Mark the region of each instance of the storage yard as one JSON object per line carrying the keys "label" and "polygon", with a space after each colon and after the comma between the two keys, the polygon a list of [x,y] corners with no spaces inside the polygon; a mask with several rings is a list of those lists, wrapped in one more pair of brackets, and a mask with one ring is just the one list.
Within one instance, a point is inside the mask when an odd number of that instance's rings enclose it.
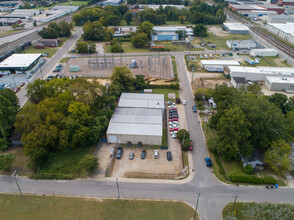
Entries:
{"label": "storage yard", "polygon": [[[80,58],[73,58],[68,62],[64,71],[63,75],[67,76],[71,76],[76,75],[80,77],[90,77],[109,78],[113,72],[114,66],[125,66],[130,67],[131,72],[135,75],[143,74],[149,77],[156,78],[169,79],[174,77],[170,56],[155,56],[121,57],[116,57],[102,57]],[[79,72],[70,72],[70,66],[75,66],[73,65],[78,65],[80,70]],[[133,60],[137,61],[135,66]]]}

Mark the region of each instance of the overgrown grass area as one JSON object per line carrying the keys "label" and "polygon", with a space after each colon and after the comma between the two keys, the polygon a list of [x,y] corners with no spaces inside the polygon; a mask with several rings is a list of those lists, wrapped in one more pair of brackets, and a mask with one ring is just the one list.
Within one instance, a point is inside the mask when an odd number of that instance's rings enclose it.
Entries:
{"label": "overgrown grass area", "polygon": [[[259,64],[256,64],[252,65],[246,62],[246,60],[242,63],[241,61],[241,66],[248,66],[252,67],[263,66],[282,67],[292,67],[286,61],[278,57],[258,57],[260,60]],[[255,60],[255,58],[253,57],[245,56],[253,60]]]}
{"label": "overgrown grass area", "polygon": [[186,151],[182,151],[182,154],[183,164],[185,168],[186,166],[189,167],[188,154]]}
{"label": "overgrown grass area", "polygon": [[107,199],[105,200],[100,200],[79,198],[44,196],[32,196],[26,195],[24,199],[17,195],[0,194],[0,201],[1,211],[0,215],[1,219],[20,219],[24,220],[39,219],[96,219],[111,220],[116,219],[125,220],[136,219],[145,220],[150,219],[159,220],[163,219],[176,220],[180,219],[184,220],[188,220],[192,218],[195,210],[190,206],[182,202],[162,201],[123,200],[120,201]]}
{"label": "overgrown grass area", "polygon": [[[124,53],[145,53],[149,52],[149,48],[135,48],[132,44],[131,42],[121,42],[121,46],[124,50]],[[104,49],[106,53],[111,53],[111,46],[109,45],[104,45]]]}
{"label": "overgrown grass area", "polygon": [[39,53],[43,54],[44,53],[48,53],[48,56],[46,57],[51,58],[58,50],[57,46],[56,48],[48,48],[40,49],[36,49],[31,46],[32,47],[30,47],[27,49],[26,49],[20,53]]}
{"label": "overgrown grass area", "polygon": [[[249,34],[229,34],[225,36],[219,36],[212,34],[214,33],[209,33],[207,37],[203,38],[204,41],[214,43],[212,44],[217,44],[216,49],[217,50],[223,49],[226,50],[230,50],[226,44],[226,41],[229,40],[245,40],[252,39],[252,36]],[[193,44],[199,44],[200,39],[196,38],[195,39],[193,42]]]}
{"label": "overgrown grass area", "polygon": [[33,173],[32,178],[37,179],[66,179],[83,178],[87,177],[87,172],[81,167],[80,162],[87,154],[93,155],[96,146],[94,145],[90,147],[82,147],[74,149],[64,153],[51,153],[44,167],[37,170]]}
{"label": "overgrown grass area", "polygon": [[289,220],[294,219],[294,205],[289,204],[285,204],[263,203],[255,203],[253,202],[249,203],[237,202],[234,208],[234,203],[230,203],[224,208],[222,213],[223,215],[223,219],[228,220],[226,219],[235,220],[233,219],[240,220],[249,220],[262,219],[281,220],[279,219]]}
{"label": "overgrown grass area", "polygon": [[213,167],[213,171],[218,179],[224,182],[230,183],[234,183],[239,184],[239,183],[246,184],[277,184],[281,186],[286,186],[282,179],[276,177],[273,177],[272,172],[268,170],[260,171],[258,176],[255,172],[255,174],[248,174],[243,171],[243,166],[241,162],[235,161],[228,162],[221,160],[217,152],[216,148],[217,144],[216,139],[217,141],[217,134],[216,130],[212,129],[208,126],[206,127],[204,120],[201,125],[204,132],[206,128],[205,136],[212,161]]}
{"label": "overgrown grass area", "polygon": [[14,34],[20,31],[21,30],[7,30],[7,31],[0,33],[0,36],[9,35],[10,34]]}
{"label": "overgrown grass area", "polygon": [[168,93],[175,93],[177,99],[178,97],[179,99],[179,91],[174,89],[152,89],[152,93],[157,94],[164,94],[164,97],[165,101],[175,101],[175,99],[169,99],[168,97]]}
{"label": "overgrown grass area", "polygon": [[48,9],[53,7],[56,6],[62,5],[63,6],[78,6],[80,7],[85,6],[87,5],[89,1],[69,1],[67,2],[57,3],[53,3],[53,4],[47,7],[38,7],[35,9],[41,9],[48,10]]}
{"label": "overgrown grass area", "polygon": [[[156,44],[154,45],[161,45],[165,47],[165,49],[166,49],[172,52],[175,51],[188,51],[189,49],[184,45],[174,45],[173,46],[172,41],[158,41],[154,43]],[[194,47],[194,48],[190,50],[193,51],[203,51],[203,49],[202,48],[198,48]]]}
{"label": "overgrown grass area", "polygon": [[174,56],[171,56],[172,60],[172,64],[174,76],[178,82],[178,79],[179,81],[177,66],[176,61]]}
{"label": "overgrown grass area", "polygon": [[59,63],[66,63],[72,58],[68,57],[65,57],[61,59]]}
{"label": "overgrown grass area", "polygon": [[168,141],[167,138],[168,140],[167,134],[167,130],[168,129],[164,128],[162,130],[163,134],[162,132],[162,146],[168,146]]}

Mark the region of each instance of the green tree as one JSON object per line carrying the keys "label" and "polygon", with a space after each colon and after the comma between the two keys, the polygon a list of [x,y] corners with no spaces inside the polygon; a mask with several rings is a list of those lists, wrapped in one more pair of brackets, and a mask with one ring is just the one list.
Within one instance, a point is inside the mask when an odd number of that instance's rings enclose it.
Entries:
{"label": "green tree", "polygon": [[144,22],[143,22],[139,25],[138,30],[138,32],[142,32],[148,35],[148,36],[150,40],[152,30],[154,26],[155,25],[147,21],[146,21]]}
{"label": "green tree", "polygon": [[196,24],[193,29],[193,32],[195,36],[200,37],[204,37],[208,36],[207,28],[202,24]]}
{"label": "green tree", "polygon": [[85,41],[81,41],[77,42],[76,50],[80,53],[89,53],[88,47],[88,43]]}
{"label": "green tree", "polygon": [[149,40],[147,34],[145,33],[137,33],[133,38],[132,36],[131,42],[135,48],[148,48],[149,44]]}
{"label": "green tree", "polygon": [[80,166],[85,169],[88,173],[92,173],[94,170],[98,168],[98,166],[99,166],[97,157],[93,155],[86,155],[80,162]]}
{"label": "green tree", "polygon": [[126,21],[129,26],[132,21],[133,17],[132,12],[127,12],[124,16],[124,20]]}
{"label": "green tree", "polygon": [[29,2],[25,2],[23,8],[26,9],[30,9],[31,7]]}
{"label": "green tree", "polygon": [[179,16],[179,21],[181,24],[185,24],[184,23],[187,19],[187,17],[185,16]]}
{"label": "green tree", "polygon": [[13,154],[7,154],[5,155],[0,155],[0,170],[8,171],[11,170],[12,163],[15,161],[15,155]]}
{"label": "green tree", "polygon": [[273,142],[270,147],[265,153],[264,158],[265,163],[266,163],[270,166],[272,170],[278,174],[282,174],[284,172],[289,170],[291,166],[291,162],[290,155],[292,151],[290,145],[284,140],[280,139],[278,140]]}
{"label": "green tree", "polygon": [[134,84],[135,90],[142,90],[146,89],[149,83],[146,83],[145,78],[144,80],[145,76],[143,75],[136,75],[136,78]]}
{"label": "green tree", "polygon": [[185,129],[180,129],[177,134],[177,138],[181,143],[182,141],[187,139],[188,141],[190,138],[190,133]]}
{"label": "green tree", "polygon": [[286,127],[285,127],[287,134],[287,139],[290,141],[294,141],[293,138],[294,140],[294,108],[291,112],[290,110],[286,115]]}
{"label": "green tree", "polygon": [[288,100],[288,102],[286,103],[284,107],[285,113],[287,113],[293,110],[294,108],[294,97],[290,97]]}
{"label": "green tree", "polygon": [[83,23],[83,18],[81,14],[79,13],[75,14],[72,16],[72,19],[76,26],[81,26]]}
{"label": "green tree", "polygon": [[113,85],[118,85],[119,89],[119,94],[122,92],[133,92],[135,88],[134,85],[134,78],[133,78],[130,70],[126,67],[115,67],[113,74],[112,72],[111,80]]}
{"label": "green tree", "polygon": [[251,156],[253,148],[251,144],[248,140],[250,133],[249,129],[251,125],[246,119],[245,115],[240,108],[236,107],[228,110],[225,110],[223,116],[221,117],[217,126],[218,140],[218,148],[221,153],[226,161],[235,160],[239,158],[239,151],[244,156],[249,157]]}
{"label": "green tree", "polygon": [[34,82],[27,85],[27,95],[31,102],[35,103],[36,104],[43,100],[47,97],[47,89],[46,87],[47,81],[39,79],[36,79]]}
{"label": "green tree", "polygon": [[62,37],[70,37],[71,35],[71,31],[72,31],[74,26],[72,25],[74,24],[65,21],[61,21],[59,24],[60,29],[60,33],[59,36]]}
{"label": "green tree", "polygon": [[272,103],[274,103],[277,107],[281,109],[283,113],[286,113],[286,109],[285,108],[288,101],[288,97],[284,94],[279,93],[275,93],[273,94],[269,96],[268,95],[268,100]]}
{"label": "green tree", "polygon": [[59,37],[59,33],[58,30],[55,29],[51,27],[43,27],[43,29],[38,33],[43,37],[41,38],[48,39],[55,39]]}
{"label": "green tree", "polygon": [[109,37],[111,38],[111,37],[113,33],[114,32],[107,28],[104,28],[102,24],[98,21],[94,21],[96,22],[88,22],[84,25],[83,30],[84,32],[83,37],[85,40],[100,41],[106,40],[110,40]]}

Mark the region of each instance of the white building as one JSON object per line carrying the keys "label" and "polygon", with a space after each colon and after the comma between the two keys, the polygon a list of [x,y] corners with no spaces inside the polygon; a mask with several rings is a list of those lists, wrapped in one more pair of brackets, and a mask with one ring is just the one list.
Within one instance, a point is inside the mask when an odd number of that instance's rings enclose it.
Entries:
{"label": "white building", "polygon": [[294,23],[288,22],[284,23],[270,23],[266,25],[266,28],[271,32],[277,35],[286,41],[292,44],[294,44]]}
{"label": "white building", "polygon": [[153,5],[145,4],[141,4],[140,3],[139,8],[143,8],[145,7],[150,8],[154,10],[160,9],[159,8],[161,5],[163,8],[168,7],[174,7],[178,9],[182,9],[186,7],[183,5],[164,5],[166,4],[160,5],[155,5],[151,4]]}
{"label": "white building", "polygon": [[25,74],[29,73],[30,74],[34,73],[35,69],[42,64],[43,64],[44,60],[42,56],[42,54],[13,54],[7,58],[0,63],[0,73],[3,74]]}
{"label": "white building", "polygon": [[148,94],[130,93],[122,93],[118,104],[118,107],[140,108],[153,109],[160,109],[162,112],[163,115],[164,111],[164,95],[162,94]]}
{"label": "white building", "polygon": [[128,144],[126,143],[138,144],[140,143],[146,145],[162,145],[162,117],[163,115],[160,109],[134,108],[125,108],[117,107],[110,121],[107,131],[107,137],[108,143],[115,143]]}
{"label": "white building", "polygon": [[294,92],[294,77],[279,77],[267,76],[265,81],[265,85],[269,90],[274,91],[290,91]]}
{"label": "white building", "polygon": [[63,16],[70,13],[78,10],[79,8],[79,6],[56,6],[51,9],[53,10],[47,10],[45,11],[46,17],[40,19],[40,23],[41,22],[45,23],[53,20]]}
{"label": "white building", "polygon": [[228,69],[229,73],[231,77],[243,77],[247,80],[254,81],[265,81],[267,76],[271,76],[290,77],[294,77],[294,68],[274,67],[261,67],[263,66],[255,67],[249,67],[233,66],[229,66]]}
{"label": "white building", "polygon": [[242,87],[246,88],[249,84],[248,83],[246,79],[244,78],[246,77],[231,77],[231,82],[234,88],[240,89]]}
{"label": "white building", "polygon": [[249,28],[243,24],[241,23],[223,23],[223,26],[224,30],[225,30],[232,34],[249,34]]}
{"label": "white building", "polygon": [[13,17],[22,18],[27,18],[36,16],[42,13],[42,11],[38,9],[17,9],[15,10],[11,13],[7,15],[4,16],[8,17],[12,17],[13,19]]}
{"label": "white building", "polygon": [[294,16],[284,15],[271,15],[269,16],[263,16],[265,17],[261,20],[264,20],[268,23],[281,23],[290,22],[294,22]]}
{"label": "white building", "polygon": [[253,40],[227,40],[226,43],[227,46],[232,49],[249,49],[256,48],[257,46],[256,42]]}
{"label": "white building", "polygon": [[225,67],[230,66],[240,66],[240,65],[239,61],[229,60],[201,60],[200,62],[201,66],[206,68],[208,66],[221,66]]}
{"label": "white building", "polygon": [[270,48],[266,48],[264,49],[251,49],[251,50],[249,54],[249,55],[253,57],[269,57],[278,56],[278,51],[274,49]]}

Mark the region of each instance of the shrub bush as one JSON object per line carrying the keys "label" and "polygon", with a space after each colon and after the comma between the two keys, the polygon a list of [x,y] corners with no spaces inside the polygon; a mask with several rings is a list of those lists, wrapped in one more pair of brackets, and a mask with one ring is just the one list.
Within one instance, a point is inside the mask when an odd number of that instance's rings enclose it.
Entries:
{"label": "shrub bush", "polygon": [[271,177],[260,177],[262,178],[255,176],[249,176],[235,175],[231,175],[229,176],[232,182],[248,183],[257,184],[276,184],[277,182],[278,181]]}
{"label": "shrub bush", "polygon": [[0,138],[0,151],[4,151],[8,149],[9,145],[9,143],[6,138]]}
{"label": "shrub bush", "polygon": [[86,170],[87,172],[92,173],[98,166],[98,160],[96,156],[90,155],[86,155],[80,162],[80,166]]}
{"label": "shrub bush", "polygon": [[112,45],[111,48],[111,52],[114,53],[124,53],[124,49],[121,47],[117,45]]}
{"label": "shrub bush", "polygon": [[0,170],[8,171],[11,170],[12,163],[15,161],[15,155],[11,154],[6,154],[8,155],[0,155]]}
{"label": "shrub bush", "polygon": [[243,166],[243,171],[247,174],[254,174],[254,170],[251,164],[247,164],[244,168]]}

